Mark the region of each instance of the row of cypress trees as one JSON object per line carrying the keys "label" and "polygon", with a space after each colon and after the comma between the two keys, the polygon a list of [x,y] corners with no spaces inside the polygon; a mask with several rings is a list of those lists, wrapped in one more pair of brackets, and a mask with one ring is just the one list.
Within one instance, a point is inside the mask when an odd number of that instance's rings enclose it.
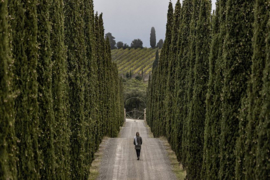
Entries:
{"label": "row of cypress trees", "polygon": [[124,120],[123,108],[123,92],[122,82],[118,75],[117,65],[111,61],[111,55],[109,41],[104,39],[104,31],[102,15],[94,15],[93,0],[11,0],[0,2],[0,111],[1,115],[0,138],[0,179],[88,179],[90,166],[98,147],[104,136],[115,137]]}
{"label": "row of cypress trees", "polygon": [[169,4],[166,37],[158,64],[153,70],[149,83],[148,91],[147,120],[155,136],[166,136],[177,156],[187,172],[187,179],[206,179],[210,180],[217,179],[270,179],[270,145],[269,141],[270,123],[270,93],[270,68],[270,8],[270,0],[247,1],[243,0],[217,0],[215,13],[211,14],[211,0],[184,0],[182,4],[178,1],[173,11],[172,3]]}

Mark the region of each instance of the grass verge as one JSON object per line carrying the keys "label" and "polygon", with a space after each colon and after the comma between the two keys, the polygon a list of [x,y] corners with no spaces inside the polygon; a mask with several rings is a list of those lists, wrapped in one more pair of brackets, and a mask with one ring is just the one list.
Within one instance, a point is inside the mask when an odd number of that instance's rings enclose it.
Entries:
{"label": "grass verge", "polygon": [[146,121],[144,119],[144,123],[147,129],[147,131],[149,138],[154,138],[154,136],[152,132],[150,127],[148,125]]}
{"label": "grass verge", "polygon": [[108,142],[109,137],[104,137],[101,144],[100,143],[99,148],[97,152],[96,152],[94,156],[94,160],[91,165],[90,170],[90,174],[88,178],[88,180],[96,180],[99,174],[99,170],[103,154],[106,144],[107,140]]}
{"label": "grass verge", "polygon": [[178,161],[175,153],[171,148],[170,143],[169,145],[168,141],[166,137],[161,137],[159,138],[160,140],[163,144],[166,150],[171,163],[171,165],[173,169],[172,169],[175,174],[176,175],[178,180],[184,180],[186,176],[186,172],[183,168],[183,167]]}

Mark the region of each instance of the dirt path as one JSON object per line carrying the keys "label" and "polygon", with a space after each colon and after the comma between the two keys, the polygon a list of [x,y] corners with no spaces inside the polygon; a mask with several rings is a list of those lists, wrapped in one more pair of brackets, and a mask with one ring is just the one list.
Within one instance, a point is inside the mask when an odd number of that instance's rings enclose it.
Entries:
{"label": "dirt path", "polygon": [[[125,125],[120,132],[119,138],[110,138],[106,143],[104,152],[100,168],[100,174],[97,180],[176,180],[176,177],[172,170],[169,159],[167,156],[167,152],[159,139],[149,137],[144,121],[135,120],[137,121],[127,119]],[[141,158],[138,162],[137,160],[136,154],[133,143],[134,134],[138,131],[143,139],[141,154]]]}

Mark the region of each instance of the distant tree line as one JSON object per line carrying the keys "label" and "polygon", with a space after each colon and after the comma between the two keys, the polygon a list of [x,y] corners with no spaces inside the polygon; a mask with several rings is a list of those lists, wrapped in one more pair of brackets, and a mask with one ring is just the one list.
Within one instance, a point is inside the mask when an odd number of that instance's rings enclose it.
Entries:
{"label": "distant tree line", "polygon": [[[116,37],[112,36],[112,33],[108,32],[105,36],[106,39],[108,36],[109,40],[111,49],[122,49],[120,48],[127,49],[133,48],[135,49],[139,48],[143,48],[143,41],[140,39],[135,39],[132,41],[130,46],[127,44],[120,41],[116,43],[115,38]],[[150,38],[150,42],[151,48],[157,48],[161,49],[163,47],[163,43],[164,43],[162,39],[161,38],[157,44],[156,41],[156,36],[155,29],[153,26],[151,29]]]}
{"label": "distant tree line", "polygon": [[0,179],[88,179],[90,166],[94,158],[94,154],[97,150],[104,136],[116,137],[120,127],[123,123],[123,87],[122,82],[118,75],[116,64],[111,62],[111,53],[109,41],[104,39],[104,31],[102,15],[94,15],[93,8],[93,1],[63,0],[43,0],[39,1],[11,0],[9,1],[0,1],[0,114]]}
{"label": "distant tree line", "polygon": [[270,2],[263,0],[250,1],[230,0],[217,0],[216,10],[211,16],[211,4],[209,0],[184,0],[182,7],[178,0],[174,10],[171,2],[169,6],[166,33],[166,38],[159,59],[153,66],[153,72],[149,82],[147,108],[147,121],[153,132],[155,137],[166,136],[181,163],[188,173],[186,179],[198,180],[239,179],[270,179],[270,142],[270,44]]}

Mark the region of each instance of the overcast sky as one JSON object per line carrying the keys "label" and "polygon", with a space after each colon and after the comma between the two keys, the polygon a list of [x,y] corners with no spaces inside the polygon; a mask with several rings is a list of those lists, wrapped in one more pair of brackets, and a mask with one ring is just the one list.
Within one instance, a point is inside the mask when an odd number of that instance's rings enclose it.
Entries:
{"label": "overcast sky", "polygon": [[[161,39],[165,38],[167,15],[169,0],[94,0],[94,7],[95,11],[99,13],[103,13],[103,17],[105,29],[105,33],[111,32],[115,38],[116,42],[121,41],[130,45],[133,39],[142,39],[144,47],[150,47],[150,35],[151,27],[155,27],[156,32],[156,36],[157,42]],[[213,0],[212,3],[213,9],[215,9],[215,0]],[[174,7],[177,0],[172,0],[173,5]]]}

